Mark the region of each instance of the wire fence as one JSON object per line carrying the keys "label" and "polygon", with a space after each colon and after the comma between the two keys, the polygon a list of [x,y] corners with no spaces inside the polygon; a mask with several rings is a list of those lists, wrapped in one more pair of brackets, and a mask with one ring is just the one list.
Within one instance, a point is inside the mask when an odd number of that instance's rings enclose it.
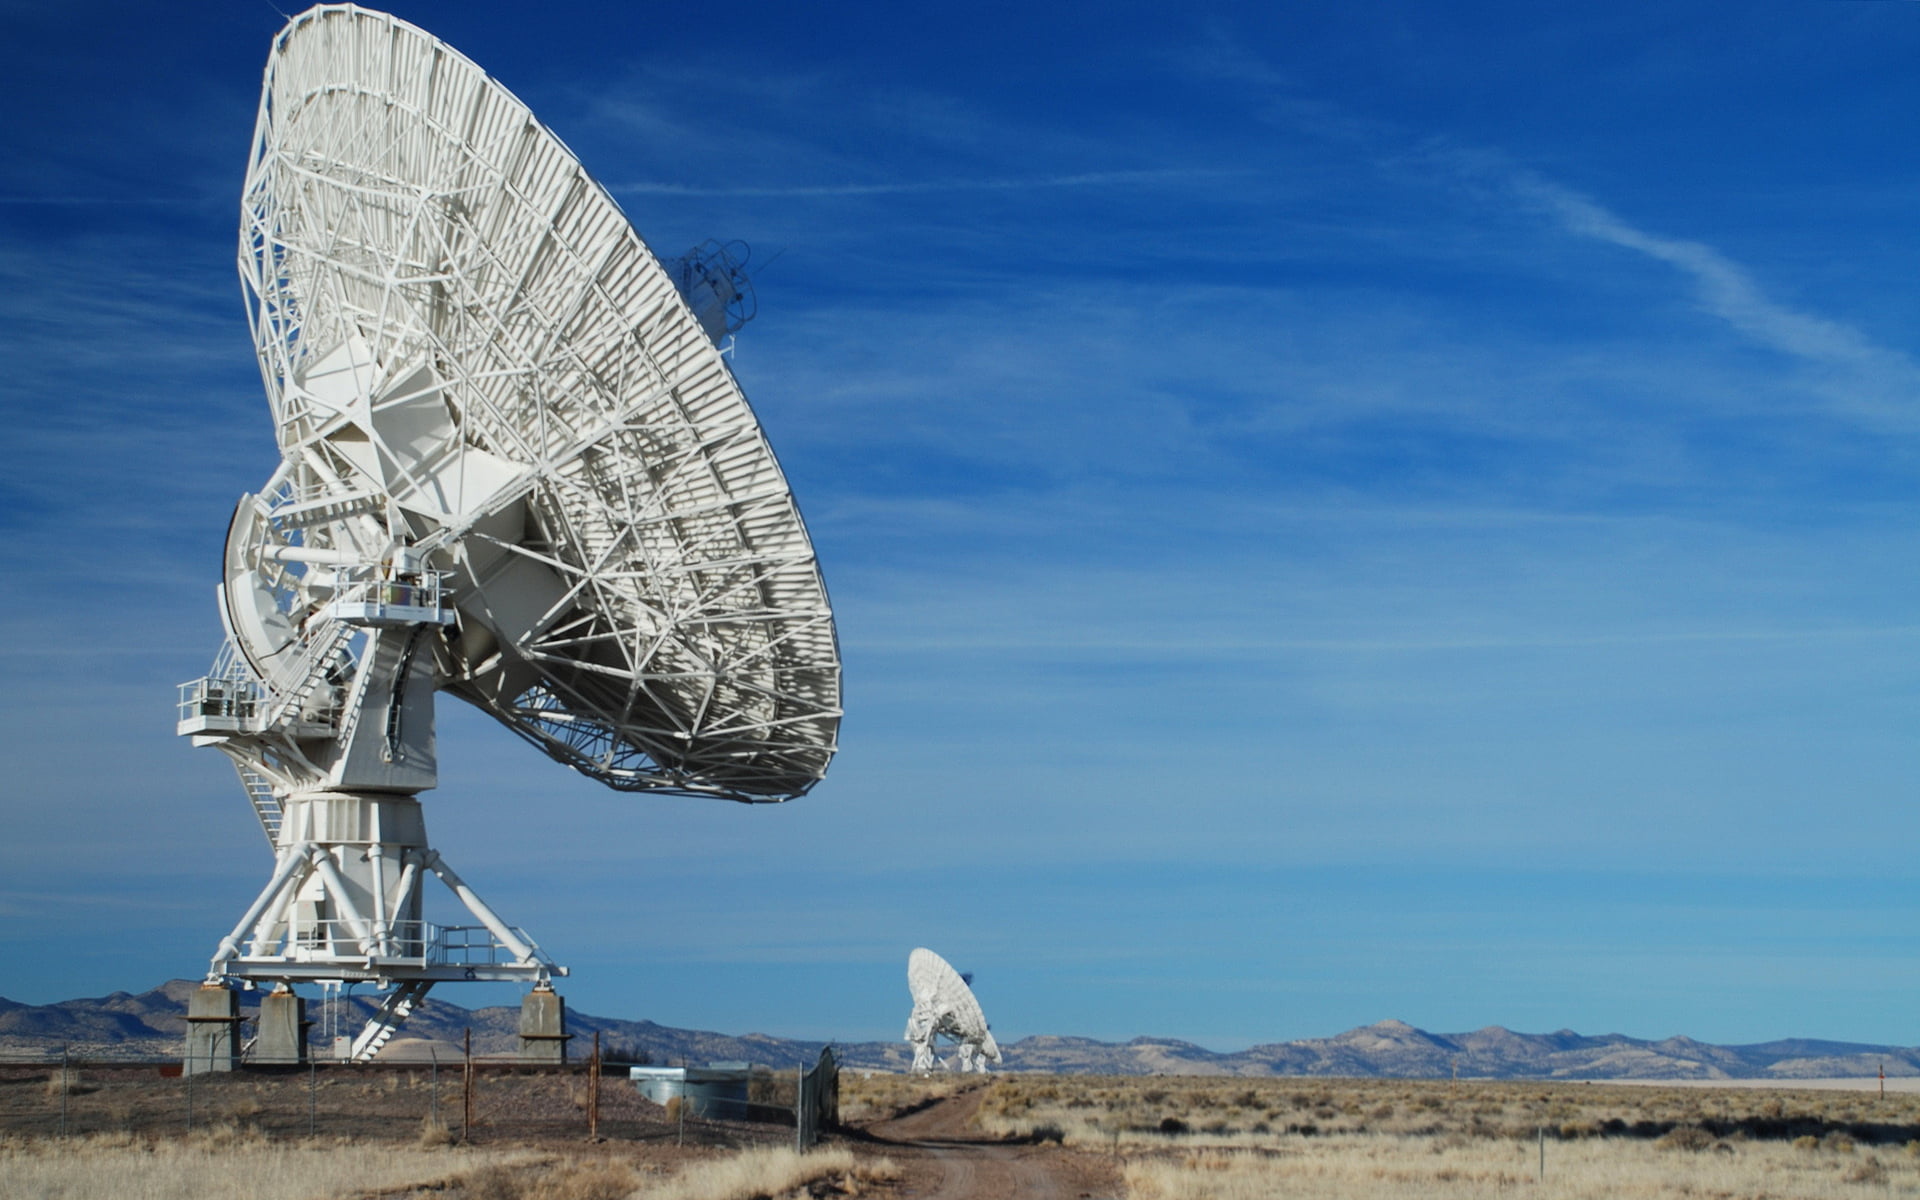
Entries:
{"label": "wire fence", "polygon": [[686,1104],[662,1106],[645,1099],[627,1078],[625,1064],[604,1063],[596,1057],[582,1063],[544,1064],[481,1058],[402,1063],[250,1065],[233,1071],[185,1074],[179,1062],[83,1061],[58,1052],[30,1060],[15,1056],[0,1061],[0,1133],[37,1138],[124,1134],[160,1137],[218,1132],[284,1138],[516,1144],[597,1139],[735,1146],[795,1144],[798,1091],[793,1074],[723,1119],[701,1114]]}

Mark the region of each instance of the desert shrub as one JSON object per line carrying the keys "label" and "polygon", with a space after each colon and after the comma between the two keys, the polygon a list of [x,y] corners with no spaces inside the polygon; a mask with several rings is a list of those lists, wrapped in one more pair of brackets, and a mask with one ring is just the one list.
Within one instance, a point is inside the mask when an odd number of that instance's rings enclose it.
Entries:
{"label": "desert shrub", "polygon": [[431,1149],[451,1145],[454,1140],[446,1125],[429,1115],[422,1120],[418,1143],[423,1148]]}
{"label": "desert shrub", "polygon": [[1888,1173],[1884,1164],[1877,1158],[1869,1157],[1845,1173],[1843,1177],[1847,1182],[1859,1183],[1885,1184],[1888,1179]]}
{"label": "desert shrub", "polygon": [[528,1200],[623,1200],[633,1192],[638,1182],[632,1170],[619,1163],[599,1162],[567,1166],[541,1178],[523,1192]]}
{"label": "desert shrub", "polygon": [[790,1075],[777,1074],[766,1068],[755,1068],[749,1081],[748,1100],[753,1104],[790,1108],[795,1104],[797,1083]]}
{"label": "desert shrub", "polygon": [[756,1197],[780,1196],[794,1192],[824,1194],[856,1190],[837,1186],[841,1181],[889,1178],[876,1172],[883,1168],[897,1172],[884,1160],[866,1167],[857,1166],[851,1152],[841,1147],[802,1155],[789,1148],[760,1148],[745,1150],[725,1158],[692,1165],[664,1185],[647,1193],[654,1200],[751,1200]]}
{"label": "desert shrub", "polygon": [[1808,1134],[1797,1137],[1793,1140],[1792,1145],[1796,1150],[1811,1151],[1818,1149],[1820,1144],[1820,1139],[1813,1135]]}
{"label": "desert shrub", "polygon": [[1713,1146],[1716,1140],[1713,1134],[1707,1130],[1695,1125],[1682,1125],[1671,1130],[1656,1141],[1655,1145],[1661,1148],[1699,1152]]}
{"label": "desert shrub", "polygon": [[523,1200],[524,1193],[517,1173],[510,1167],[495,1164],[455,1177],[453,1182],[459,1189],[457,1195],[463,1200]]}
{"label": "desert shrub", "polygon": [[222,1150],[257,1147],[265,1143],[265,1137],[258,1127],[253,1125],[242,1127],[227,1121],[213,1123],[195,1130],[184,1140],[185,1144]]}
{"label": "desert shrub", "polygon": [[1853,1153],[1855,1149],[1854,1139],[1848,1135],[1839,1131],[1834,1131],[1827,1134],[1820,1142],[1821,1148],[1838,1153]]}
{"label": "desert shrub", "polygon": [[63,1096],[77,1096],[91,1093],[99,1089],[82,1082],[80,1073],[77,1068],[63,1067],[52,1071],[45,1084],[45,1095],[51,1099],[58,1099]]}

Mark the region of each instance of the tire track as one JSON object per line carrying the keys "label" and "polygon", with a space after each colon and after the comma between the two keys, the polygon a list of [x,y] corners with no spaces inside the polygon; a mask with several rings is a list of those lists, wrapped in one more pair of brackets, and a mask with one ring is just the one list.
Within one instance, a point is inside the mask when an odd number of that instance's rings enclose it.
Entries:
{"label": "tire track", "polygon": [[933,1169],[930,1190],[914,1190],[915,1200],[1064,1200],[1079,1194],[1061,1170],[1060,1154],[1043,1146],[1021,1146],[983,1139],[969,1130],[969,1123],[985,1095],[985,1087],[976,1087],[952,1095],[923,1110],[874,1125],[868,1130],[873,1137],[924,1157]]}

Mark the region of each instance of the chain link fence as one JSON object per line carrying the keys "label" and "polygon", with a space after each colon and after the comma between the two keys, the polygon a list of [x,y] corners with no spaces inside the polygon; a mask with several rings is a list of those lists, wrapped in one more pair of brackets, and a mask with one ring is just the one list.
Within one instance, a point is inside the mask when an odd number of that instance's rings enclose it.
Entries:
{"label": "chain link fence", "polygon": [[184,1074],[178,1062],[82,1061],[57,1051],[44,1057],[0,1059],[0,1132],[17,1136],[50,1137],[121,1133],[160,1137],[222,1130],[268,1137],[508,1144],[599,1139],[735,1146],[795,1144],[807,1074],[774,1073],[739,1112],[722,1118],[696,1113],[689,1105],[663,1106],[645,1099],[627,1078],[625,1063],[538,1064],[483,1058],[401,1063],[253,1065],[229,1072]]}

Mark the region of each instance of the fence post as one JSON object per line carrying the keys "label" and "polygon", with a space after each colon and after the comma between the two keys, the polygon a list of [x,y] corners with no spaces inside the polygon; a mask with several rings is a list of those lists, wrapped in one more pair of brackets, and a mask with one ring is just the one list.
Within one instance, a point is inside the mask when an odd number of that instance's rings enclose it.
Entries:
{"label": "fence post", "polygon": [[598,1130],[600,1095],[601,1059],[600,1030],[594,1030],[592,1057],[590,1061],[588,1111],[590,1140],[598,1141]]}
{"label": "fence post", "polygon": [[64,1043],[62,1048],[61,1083],[61,1107],[60,1134],[64,1137],[68,1131],[68,1096],[70,1088],[70,1046]]}
{"label": "fence post", "polygon": [[194,1077],[195,1073],[191,1068],[191,1048],[187,1056],[187,1069],[184,1073],[186,1078],[186,1091],[187,1113],[186,1126],[188,1134],[192,1132],[194,1125]]}
{"label": "fence post", "polygon": [[317,1063],[310,1055],[309,1062],[309,1139],[317,1138]]}
{"label": "fence post", "polygon": [[439,1114],[438,1093],[438,1074],[437,1049],[429,1042],[429,1050],[431,1058],[430,1089],[430,1119],[433,1126],[437,1127],[441,1125]]}
{"label": "fence post", "polygon": [[472,1126],[474,1070],[471,1052],[471,1030],[470,1026],[465,1029],[464,1042],[463,1115],[461,1142],[466,1143],[470,1142],[470,1131]]}

